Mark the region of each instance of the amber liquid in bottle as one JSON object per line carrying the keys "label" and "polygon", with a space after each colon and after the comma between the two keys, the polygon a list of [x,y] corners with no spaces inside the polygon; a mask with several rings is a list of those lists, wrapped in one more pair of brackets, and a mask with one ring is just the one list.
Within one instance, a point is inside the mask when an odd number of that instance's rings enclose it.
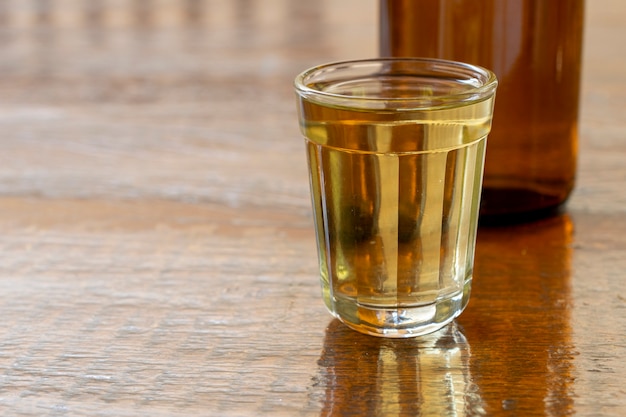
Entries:
{"label": "amber liquid in bottle", "polygon": [[488,140],[481,207],[481,215],[484,220],[507,221],[531,218],[557,211],[565,202],[574,186],[577,155],[577,128],[584,4],[584,0],[380,0],[380,56],[398,56],[435,57],[477,64],[493,70],[499,79],[492,129]]}

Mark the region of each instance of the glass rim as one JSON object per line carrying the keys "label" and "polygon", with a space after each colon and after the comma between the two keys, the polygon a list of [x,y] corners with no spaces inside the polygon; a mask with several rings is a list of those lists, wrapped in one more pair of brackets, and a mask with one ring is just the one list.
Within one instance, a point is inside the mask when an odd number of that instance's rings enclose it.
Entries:
{"label": "glass rim", "polygon": [[[498,82],[496,75],[489,69],[464,62],[433,58],[405,57],[384,57],[330,62],[309,68],[297,75],[294,81],[295,91],[303,98],[313,100],[322,104],[361,109],[379,109],[383,108],[394,111],[425,109],[430,109],[477,102],[494,95]],[[355,68],[383,68],[385,64],[399,64],[412,65],[416,68],[422,69],[422,73],[414,72],[407,75],[423,75],[433,77],[459,77],[457,82],[467,87],[460,91],[433,95],[417,94],[413,96],[393,97],[358,95],[351,95],[325,91],[318,88],[313,87],[311,82],[315,77]]]}

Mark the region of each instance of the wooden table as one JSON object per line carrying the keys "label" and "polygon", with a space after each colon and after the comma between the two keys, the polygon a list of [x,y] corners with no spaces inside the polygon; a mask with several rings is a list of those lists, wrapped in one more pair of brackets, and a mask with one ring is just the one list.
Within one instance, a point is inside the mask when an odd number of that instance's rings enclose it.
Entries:
{"label": "wooden table", "polygon": [[307,1],[281,0],[1,0],[0,15],[0,414],[4,416],[296,416],[399,415],[626,416],[626,1],[588,0],[582,104],[579,181],[565,214],[524,225],[479,230],[473,297],[460,320],[436,334],[415,340],[385,340],[356,334],[332,319],[321,303],[304,150],[297,124],[292,79],[300,71],[319,62],[377,55],[377,6],[375,0]]}

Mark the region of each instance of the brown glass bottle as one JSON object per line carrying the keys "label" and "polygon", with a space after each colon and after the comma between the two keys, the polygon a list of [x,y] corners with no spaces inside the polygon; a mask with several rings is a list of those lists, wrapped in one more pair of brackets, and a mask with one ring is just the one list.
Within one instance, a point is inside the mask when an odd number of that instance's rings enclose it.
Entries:
{"label": "brown glass bottle", "polygon": [[577,128],[584,4],[584,0],[380,0],[380,56],[406,56],[433,57],[462,61],[487,67],[495,72],[499,81],[492,129],[488,141],[481,211],[483,218],[494,220],[516,220],[556,211],[567,199],[574,185],[577,155]]}

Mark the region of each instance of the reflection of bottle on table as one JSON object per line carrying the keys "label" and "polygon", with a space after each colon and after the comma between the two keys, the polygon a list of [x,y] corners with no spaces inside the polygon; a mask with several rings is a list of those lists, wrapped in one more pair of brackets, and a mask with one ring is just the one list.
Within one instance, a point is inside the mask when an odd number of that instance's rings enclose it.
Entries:
{"label": "reflection of bottle on table", "polygon": [[514,415],[566,415],[565,410],[572,410],[575,395],[572,389],[575,373],[576,350],[572,343],[571,310],[572,306],[571,277],[573,221],[565,214],[526,223],[500,227],[482,227],[478,234],[472,300],[466,312],[457,319],[472,347],[471,371],[475,383],[479,385],[487,412],[491,415],[500,410],[508,410]]}

